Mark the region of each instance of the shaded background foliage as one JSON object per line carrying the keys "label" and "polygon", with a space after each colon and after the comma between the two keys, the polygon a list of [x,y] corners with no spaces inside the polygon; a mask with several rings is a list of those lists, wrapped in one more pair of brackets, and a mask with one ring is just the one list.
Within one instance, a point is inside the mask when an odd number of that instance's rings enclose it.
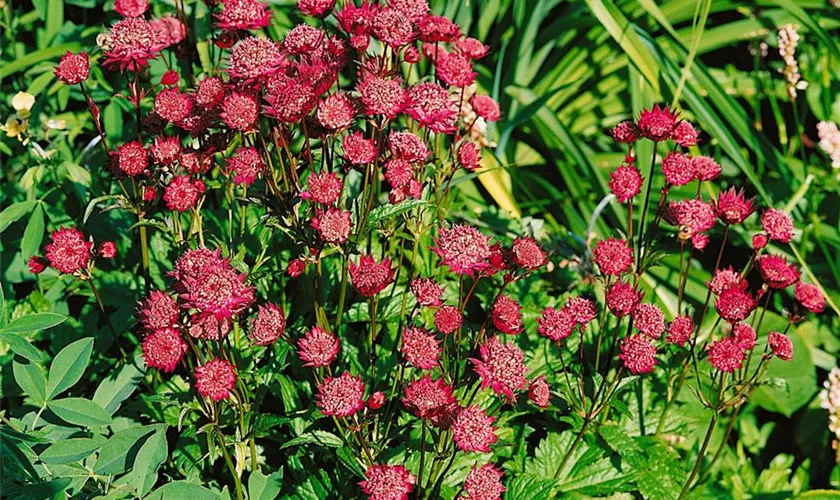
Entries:
{"label": "shaded background foliage", "polygon": [[[477,68],[479,85],[501,103],[505,118],[490,129],[497,144],[485,173],[460,177],[453,213],[504,236],[531,232],[550,242],[556,266],[540,279],[519,284],[529,332],[540,309],[567,291],[589,287],[576,276],[589,268],[587,243],[623,227],[626,217],[618,203],[597,208],[607,194],[608,173],[625,155],[604,131],[657,102],[671,103],[702,130],[700,150],[719,159],[724,171],[721,187],[742,186],[763,205],[789,209],[801,233],[789,247],[810,281],[820,283],[829,297],[827,312],[799,325],[792,334],[797,355],[792,365],[774,365],[769,375],[781,381],[775,391],[763,389],[744,411],[702,495],[741,498],[773,492],[781,496],[840,486],[840,472],[817,394],[839,351],[837,305],[840,301],[840,203],[837,172],[817,146],[816,122],[840,120],[840,9],[828,1],[594,0],[444,0],[431,2],[433,11],[446,14],[493,49]],[[68,319],[46,330],[49,322],[17,328],[41,353],[32,355],[48,367],[62,349],[82,337],[94,337],[90,364],[69,391],[107,405],[105,391],[116,391],[113,422],[131,434],[125,442],[140,446],[134,453],[153,464],[154,478],[141,478],[139,492],[146,495],[161,475],[225,485],[222,472],[197,466],[207,446],[195,432],[181,435],[155,423],[179,424],[178,406],[161,404],[173,397],[166,384],[185,384],[181,378],[162,383],[151,377],[131,396],[140,374],[130,363],[116,370],[108,359],[118,357],[119,346],[103,322],[87,289],[49,274],[34,282],[25,262],[40,247],[46,231],[87,218],[85,229],[98,240],[113,239],[123,259],[138,263],[140,250],[131,241],[131,219],[120,211],[87,211],[92,196],[109,191],[103,152],[91,142],[95,136],[79,89],[59,85],[51,70],[62,53],[96,46],[96,37],[115,17],[112,4],[94,0],[42,0],[6,3],[2,8],[3,50],[0,59],[0,113],[5,121],[13,94],[24,90],[36,96],[29,126],[40,148],[4,136],[0,146],[3,161],[2,206],[22,202],[23,208],[0,215],[3,305],[0,319],[7,327],[32,312],[63,314]],[[645,393],[627,400],[627,413],[638,414],[640,400],[645,402],[642,419],[625,419],[623,432],[602,431],[602,448],[583,448],[565,482],[566,490],[594,496],[624,490],[630,481],[648,498],[667,498],[667,475],[684,476],[671,450],[643,435],[662,410],[665,379],[645,385]],[[312,391],[299,367],[291,367],[285,343],[265,371],[273,373],[264,406],[277,409],[265,417],[263,437],[278,446],[264,449],[265,463],[289,462],[279,473],[284,496],[324,499],[337,486],[325,471],[336,466],[316,453],[319,446],[337,447],[328,434],[305,429],[303,411]],[[560,408],[537,417],[515,410],[504,425],[515,430],[504,439],[516,445],[501,452],[509,474],[553,475],[552,463],[569,445],[570,433],[557,432],[574,426]],[[90,93],[101,104],[107,138],[116,143],[135,134],[130,105],[123,99],[106,100],[121,83],[93,67]],[[104,269],[101,287],[117,330],[129,330],[137,297],[135,270],[115,264]],[[289,247],[279,239],[248,242],[280,256],[258,281],[261,291],[272,290],[292,313],[290,324],[303,325],[308,306],[306,281],[275,293],[271,279],[290,258]],[[667,426],[670,444],[681,453],[693,453],[707,415],[687,392]],[[796,58],[808,87],[792,102],[787,95],[775,38],[779,26],[796,24],[802,37]],[[27,349],[0,333],[3,406],[17,417],[38,404],[24,397],[13,357]],[[677,254],[664,254],[645,285],[654,291],[658,302],[673,313],[676,303]],[[713,254],[696,254],[698,271],[686,288],[687,300],[701,306]],[[164,238],[152,236],[153,276],[159,285],[175,254]],[[545,498],[551,490],[537,480],[508,481],[508,498]],[[301,19],[291,1],[276,1],[273,29],[278,36]],[[731,240],[742,250],[724,255],[724,263],[743,264],[748,256],[748,232],[739,230]],[[529,352],[533,373],[550,373],[552,353]],[[196,2],[191,16],[196,32],[206,31],[208,11]],[[603,462],[605,450],[613,450],[628,467],[618,475]],[[649,163],[652,147],[637,150],[640,165]],[[254,474],[253,491],[274,483]],[[155,82],[166,67],[158,61],[149,70]],[[4,454],[11,440],[26,442],[26,436],[4,436]],[[205,60],[210,47],[198,45],[197,60]],[[119,340],[129,347],[137,338],[129,332]],[[452,472],[463,477],[470,464],[461,463]],[[67,484],[54,484],[43,496],[62,491]],[[791,298],[776,294],[776,311]],[[145,424],[142,431],[132,430],[129,421]],[[154,3],[153,9],[172,9],[166,2]]]}

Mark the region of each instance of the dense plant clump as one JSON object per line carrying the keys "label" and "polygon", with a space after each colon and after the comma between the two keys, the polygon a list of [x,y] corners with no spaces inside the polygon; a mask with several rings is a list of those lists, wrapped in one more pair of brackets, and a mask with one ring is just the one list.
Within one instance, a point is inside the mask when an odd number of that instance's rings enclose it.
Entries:
{"label": "dense plant clump", "polygon": [[[275,10],[261,0],[228,0],[152,5],[144,0],[116,0],[117,18],[98,36],[98,47],[64,52],[48,76],[80,98],[92,138],[84,154],[100,158],[96,186],[81,196],[82,214],[45,219],[44,201],[32,201],[41,223],[20,244],[28,279],[51,301],[68,296],[64,313],[22,315],[0,328],[0,340],[10,345],[12,377],[24,393],[3,423],[4,443],[18,452],[3,473],[12,492],[27,496],[33,487],[81,498],[153,498],[228,495],[238,498],[497,499],[622,494],[651,498],[685,498],[706,488],[743,410],[787,390],[773,371],[794,365],[808,348],[795,331],[834,304],[794,247],[801,231],[793,205],[771,204],[740,184],[704,129],[704,115],[655,102],[609,128],[600,138],[618,152],[601,181],[605,193],[581,239],[552,233],[536,225],[478,217],[460,207],[502,163],[494,141],[507,142],[517,121],[489,87],[491,47],[425,0],[350,1],[298,0],[290,26],[278,29]],[[96,341],[79,330],[50,361],[21,334],[57,326],[77,310],[99,319]],[[787,26],[778,35],[786,97],[793,100],[805,89],[796,61],[797,31]],[[819,397],[837,446],[840,401],[836,368]],[[697,440],[684,447],[676,414],[692,407]],[[835,160],[836,125],[820,123],[820,146]],[[72,389],[87,369],[102,376],[94,396]],[[93,221],[118,221],[126,230],[113,239],[101,239]],[[18,100],[22,110],[11,125],[24,146],[29,103]],[[103,95],[125,109],[127,132],[115,133],[113,111]],[[618,220],[592,231],[602,211]],[[515,124],[500,136],[494,124],[509,119]],[[130,306],[117,306],[118,295],[129,296]]]}

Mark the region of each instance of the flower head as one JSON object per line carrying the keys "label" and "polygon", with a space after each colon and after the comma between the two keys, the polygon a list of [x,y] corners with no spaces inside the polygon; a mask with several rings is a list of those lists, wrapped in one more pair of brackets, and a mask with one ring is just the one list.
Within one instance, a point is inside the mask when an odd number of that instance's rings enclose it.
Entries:
{"label": "flower head", "polygon": [[418,278],[411,279],[410,288],[418,303],[422,306],[436,307],[442,305],[443,289],[433,278]]}
{"label": "flower head", "polygon": [[319,103],[317,111],[317,117],[320,124],[330,131],[337,131],[345,129],[351,125],[359,110],[358,102],[346,92],[340,91],[326,97]]}
{"label": "flower head", "polygon": [[182,175],[173,178],[165,188],[163,198],[166,203],[169,210],[184,212],[195,206],[205,190],[204,182],[199,179],[192,180],[188,175]]}
{"label": "flower head", "polygon": [[144,328],[150,331],[173,327],[177,325],[180,309],[175,299],[166,292],[158,290],[153,290],[145,300],[141,302],[137,314],[138,319]]}
{"label": "flower head", "polygon": [[279,47],[274,41],[264,37],[249,36],[238,41],[232,48],[229,55],[227,71],[232,79],[248,83],[252,83],[269,76],[279,71],[283,62],[283,56]]}
{"label": "flower head", "polygon": [[612,313],[620,318],[632,314],[641,301],[644,293],[631,285],[622,281],[617,281],[607,290],[606,297],[606,302],[607,306]]}
{"label": "flower head", "polygon": [[429,6],[427,0],[388,0],[388,5],[392,8],[400,12],[411,21],[416,23],[423,19],[429,13]]}
{"label": "flower head", "polygon": [[637,124],[631,120],[626,120],[621,122],[620,122],[612,129],[611,134],[614,141],[621,143],[633,143],[641,137],[641,132]]}
{"label": "flower head", "polygon": [[667,154],[662,161],[662,170],[667,183],[676,186],[680,186],[690,183],[694,178],[694,172],[692,166],[692,157],[679,152],[673,151]]}
{"label": "flower head", "polygon": [[504,294],[498,297],[493,303],[491,311],[491,316],[494,325],[499,331],[509,334],[516,334],[522,331],[524,328],[521,315],[521,306],[513,299],[509,296]]}
{"label": "flower head", "polygon": [[503,471],[488,463],[481,466],[474,465],[468,474],[464,484],[464,489],[467,500],[500,500],[502,495],[506,490],[501,481],[503,475]]}
{"label": "flower head", "polygon": [[781,256],[773,255],[763,255],[757,259],[758,266],[762,279],[770,288],[779,289],[783,289],[793,284],[799,280],[800,274],[799,270],[791,263]]}
{"label": "flower head", "polygon": [[114,5],[115,11],[124,17],[129,18],[140,17],[148,10],[149,4],[148,0],[115,0]]}
{"label": "flower head", "polygon": [[148,60],[157,57],[158,50],[156,46],[156,40],[154,31],[150,23],[141,18],[129,17],[117,22],[108,33],[109,47],[104,56],[104,65],[112,69],[116,68],[122,71],[136,71],[148,66]]}
{"label": "flower head", "polygon": [[514,263],[519,267],[526,270],[534,270],[543,266],[548,260],[545,253],[534,238],[528,237],[515,238],[510,250],[510,256]]}
{"label": "flower head", "polygon": [[406,90],[402,87],[401,80],[397,78],[385,78],[365,72],[359,80],[358,90],[361,95],[361,100],[364,105],[366,114],[371,115],[381,114],[390,119],[394,118],[405,108],[407,101],[407,95]]}
{"label": "flower head", "polygon": [[791,217],[785,212],[770,208],[762,215],[761,222],[763,228],[771,240],[778,241],[784,243],[789,243],[793,235],[794,227]]}
{"label": "flower head", "polygon": [[215,265],[211,264],[204,266],[196,276],[188,276],[179,283],[183,290],[179,297],[184,303],[201,312],[214,315],[219,319],[228,318],[243,312],[253,304],[255,288],[245,283],[246,277],[224,261]]}
{"label": "flower head", "polygon": [[723,372],[730,373],[737,369],[740,369],[745,358],[745,352],[736,339],[731,337],[714,341],[708,348],[708,360],[715,368]]}
{"label": "flower head", "polygon": [[746,199],[743,189],[737,190],[734,187],[720,193],[717,201],[714,206],[716,216],[725,224],[732,225],[741,223],[755,211],[754,198]]}
{"label": "flower head", "polygon": [[77,55],[69,51],[63,55],[55,69],[55,75],[57,79],[66,85],[76,85],[86,80],[89,76],[90,66],[87,52],[81,52]]}
{"label": "flower head", "polygon": [[180,122],[189,117],[192,111],[192,99],[187,95],[182,93],[176,88],[164,88],[155,96],[154,108],[157,115],[165,120],[175,123]]}
{"label": "flower head", "polygon": [[449,419],[452,415],[453,409],[457,409],[457,403],[452,394],[452,388],[441,377],[433,381],[430,375],[426,375],[418,380],[412,381],[405,387],[403,403],[410,412],[422,420],[429,420],[433,425],[450,424]]}
{"label": "flower head", "polygon": [[756,332],[752,327],[752,326],[746,323],[738,323],[733,325],[731,338],[734,338],[739,347],[745,350],[751,350],[756,344],[757,336]]}
{"label": "flower head", "polygon": [[358,264],[351,262],[349,266],[350,280],[356,290],[363,296],[368,298],[372,297],[387,287],[394,280],[395,270],[388,258],[384,258],[380,263],[376,263],[373,257],[368,255],[364,255],[360,257]]}
{"label": "flower head", "polygon": [[698,132],[691,123],[684,120],[681,120],[674,129],[671,135],[671,139],[682,147],[688,147],[694,145],[698,142]]}
{"label": "flower head", "polygon": [[408,363],[417,368],[423,370],[430,370],[437,366],[440,353],[440,347],[434,335],[430,333],[421,327],[411,326],[404,329],[401,351]]}
{"label": "flower head", "polygon": [[823,311],[826,302],[825,298],[820,289],[816,285],[800,281],[796,283],[795,290],[795,296],[798,302],[809,311],[815,313],[819,313]]}
{"label": "flower head", "polygon": [[470,59],[458,53],[442,53],[437,61],[436,71],[439,78],[448,85],[460,88],[466,87],[472,84],[477,74],[473,69]]}
{"label": "flower head", "polygon": [[336,4],[336,0],[298,0],[297,5],[300,11],[305,15],[316,17],[324,17],[329,14]]}
{"label": "flower head", "polygon": [[274,304],[270,303],[259,307],[257,315],[251,326],[249,337],[255,345],[260,345],[264,346],[273,344],[283,335],[285,328],[285,318],[282,309]]}
{"label": "flower head", "polygon": [[216,14],[217,21],[216,25],[223,29],[232,31],[241,30],[254,30],[268,26],[270,21],[271,13],[267,5],[257,0],[221,0],[222,8],[221,12]]}
{"label": "flower head", "polygon": [[171,15],[166,15],[161,17],[151,19],[149,23],[153,31],[155,40],[154,45],[154,49],[159,51],[177,44],[186,39],[187,32],[186,28],[179,18]]}
{"label": "flower head", "polygon": [[463,321],[463,316],[461,312],[457,307],[449,305],[444,305],[435,312],[434,320],[435,328],[444,335],[448,335],[461,328]]}
{"label": "flower head", "polygon": [[374,18],[371,27],[372,33],[380,40],[392,48],[397,48],[410,43],[415,39],[416,35],[414,27],[411,21],[401,11],[391,8],[384,8],[377,13]]}
{"label": "flower head", "polygon": [[217,77],[205,77],[198,82],[194,96],[195,103],[202,108],[212,108],[221,103],[225,93],[225,85],[221,78]]}
{"label": "flower head", "polygon": [[447,228],[440,228],[435,252],[441,257],[443,264],[448,266],[452,271],[459,275],[464,274],[471,276],[477,271],[481,271],[487,268],[491,251],[488,237],[482,234],[477,228],[464,224],[457,224]]}
{"label": "flower head", "polygon": [[422,82],[409,88],[407,92],[407,103],[405,112],[423,127],[427,127],[434,132],[447,132],[451,130],[456,111],[453,107],[453,103],[446,89],[434,82]]}
{"label": "flower head", "polygon": [[620,344],[620,352],[619,357],[622,361],[625,368],[635,375],[651,372],[657,364],[656,355],[656,348],[649,337],[645,335],[634,335],[623,338]]}
{"label": "flower head", "polygon": [[543,310],[542,317],[537,320],[539,333],[556,342],[564,339],[570,336],[577,324],[574,314],[567,308],[556,309],[552,307],[548,307]]}
{"label": "flower head", "polygon": [[232,129],[244,132],[252,130],[257,122],[259,111],[259,105],[256,97],[250,93],[244,92],[233,91],[225,97],[222,103],[222,111],[221,116],[225,123]]}
{"label": "flower head", "polygon": [[158,137],[150,148],[151,155],[153,160],[157,165],[166,166],[173,164],[181,155],[183,149],[180,140],[177,136],[169,136],[165,137]]}
{"label": "flower head", "polygon": [[42,257],[37,255],[33,255],[27,262],[28,270],[33,274],[39,274],[46,270],[49,265],[49,261]]}
{"label": "flower head", "polygon": [[488,122],[497,122],[501,117],[501,112],[498,102],[489,96],[480,94],[474,94],[470,99],[469,103],[477,116]]}
{"label": "flower head", "polygon": [[412,491],[416,482],[416,477],[400,465],[380,465],[378,464],[369,466],[365,474],[365,479],[359,483],[364,493],[368,495],[369,500],[408,500],[408,496]]}
{"label": "flower head", "polygon": [[402,159],[409,162],[421,162],[426,160],[429,155],[429,151],[422,139],[413,133],[392,131],[389,135],[388,139],[390,152],[394,157]]}
{"label": "flower head", "polygon": [[351,212],[331,207],[324,211],[319,210],[316,216],[313,217],[311,225],[318,233],[320,239],[326,243],[343,244],[348,240],[352,226],[351,219]]}
{"label": "flower head", "polygon": [[90,261],[91,253],[94,243],[85,239],[84,234],[76,228],[62,228],[50,234],[51,243],[47,244],[45,248],[45,255],[51,266],[63,274],[73,274],[86,269]]}
{"label": "flower head", "polygon": [[187,350],[188,346],[181,337],[177,329],[168,327],[160,329],[154,331],[145,337],[142,344],[142,350],[147,366],[161,370],[165,372],[173,372]]}
{"label": "flower head", "polygon": [[662,333],[665,329],[665,322],[664,315],[660,308],[654,304],[650,303],[642,303],[637,306],[633,312],[634,327],[644,334],[653,339],[657,339],[661,337]]}
{"label": "flower head", "polygon": [[235,151],[235,155],[228,159],[228,170],[234,174],[233,180],[235,184],[247,186],[254,182],[259,175],[265,169],[265,165],[259,152],[255,147],[241,147]]}
{"label": "flower head", "polygon": [[482,378],[482,388],[491,387],[495,393],[512,401],[516,401],[516,392],[527,387],[528,383],[525,377],[527,370],[524,363],[524,353],[513,343],[502,343],[498,336],[494,336],[479,347],[480,359],[472,359],[476,373]]}
{"label": "flower head", "polygon": [[747,318],[757,305],[756,301],[750,293],[737,286],[733,286],[722,291],[719,295],[715,303],[715,307],[718,313],[722,318],[730,323],[736,323],[742,321]]}
{"label": "flower head", "polygon": [[694,323],[690,316],[686,315],[675,317],[668,327],[668,333],[666,339],[667,343],[675,344],[681,347],[690,339],[695,327]]}
{"label": "flower head", "polygon": [[793,357],[793,345],[791,339],[786,335],[782,333],[774,331],[771,331],[768,335],[768,344],[773,354],[780,359],[784,361],[791,361]]}
{"label": "flower head", "polygon": [[298,341],[298,354],[304,362],[304,366],[315,368],[330,365],[339,353],[340,349],[340,339],[333,334],[317,326],[310,329],[303,338]]}
{"label": "flower head", "polygon": [[307,179],[308,190],[301,193],[302,198],[309,199],[324,205],[335,205],[340,197],[343,185],[341,179],[334,173],[324,171],[320,173],[311,173]]}
{"label": "flower head", "polygon": [[678,201],[674,201],[670,202],[669,207],[677,225],[686,231],[688,236],[692,237],[697,234],[704,232],[710,229],[714,226],[715,218],[715,212],[712,206],[700,199],[695,198]]}
{"label": "flower head", "polygon": [[478,405],[473,405],[460,410],[452,425],[453,439],[460,450],[466,453],[473,452],[489,452],[491,445],[497,441],[493,424],[495,418],[488,416]]}
{"label": "flower head", "polygon": [[610,175],[609,187],[611,191],[622,204],[632,200],[641,190],[643,179],[640,171],[634,164],[623,164],[616,168]]}
{"label": "flower head", "polygon": [[678,114],[667,107],[662,107],[656,105],[651,109],[642,111],[638,122],[638,126],[642,136],[656,142],[660,142],[670,138],[677,125]]}
{"label": "flower head", "polygon": [[451,43],[461,38],[462,34],[459,26],[448,18],[443,16],[429,15],[419,21],[418,28],[421,40],[428,43],[436,43],[440,42],[447,43]]}
{"label": "flower head", "polygon": [[360,377],[355,377],[348,372],[344,372],[339,377],[326,377],[317,387],[316,404],[324,415],[338,417],[348,417],[361,410],[365,407],[364,394],[366,385]]}
{"label": "flower head", "polygon": [[133,177],[140,175],[148,168],[148,152],[138,141],[131,141],[118,147],[114,155],[114,159],[115,167],[121,172],[128,176]]}
{"label": "flower head", "polygon": [[619,276],[629,270],[633,263],[633,251],[625,240],[613,238],[604,239],[599,241],[593,251],[593,255],[595,262],[604,275],[613,276]]}
{"label": "flower head", "polygon": [[531,381],[528,391],[529,400],[534,404],[542,408],[548,407],[551,394],[549,385],[544,376],[540,376]]}
{"label": "flower head", "polygon": [[459,146],[457,152],[457,162],[465,169],[471,171],[476,171],[482,166],[480,165],[481,159],[481,154],[479,148],[475,143],[464,140]]}
{"label": "flower head", "polygon": [[352,164],[360,165],[369,164],[375,159],[378,152],[377,148],[373,140],[364,138],[361,132],[357,131],[348,135],[343,139],[342,146],[344,150],[344,158]]}
{"label": "flower head", "polygon": [[698,156],[693,158],[692,159],[692,167],[694,179],[701,181],[708,181],[716,179],[721,174],[721,165],[712,158],[705,156]]}
{"label": "flower head", "polygon": [[231,322],[225,318],[219,318],[213,314],[205,313],[194,313],[190,318],[190,325],[188,328],[189,335],[194,338],[212,341],[218,341],[226,337],[229,333],[232,327]]}
{"label": "flower head", "polygon": [[195,368],[196,387],[198,391],[202,396],[211,398],[215,401],[219,401],[227,399],[237,380],[237,376],[233,366],[227,360],[216,358],[202,365]]}

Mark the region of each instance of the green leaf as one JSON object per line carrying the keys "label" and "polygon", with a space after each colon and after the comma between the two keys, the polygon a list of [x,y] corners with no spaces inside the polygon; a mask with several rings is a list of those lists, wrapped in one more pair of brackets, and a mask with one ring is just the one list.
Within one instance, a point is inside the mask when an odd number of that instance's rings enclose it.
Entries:
{"label": "green leaf", "polygon": [[140,370],[146,365],[142,355],[134,358],[133,363],[126,363],[117,371],[110,374],[99,383],[93,396],[92,400],[103,408],[107,412],[112,415],[119,409],[120,405],[124,401],[132,394],[139,383],[142,379],[145,372]]}
{"label": "green leaf", "polygon": [[540,479],[534,476],[526,474],[521,474],[506,483],[507,490],[504,496],[505,500],[549,500],[557,497],[552,492],[557,485],[557,481],[544,479]]}
{"label": "green leaf", "polygon": [[60,351],[54,359],[50,367],[47,390],[47,399],[50,400],[59,394],[68,389],[80,380],[89,362],[93,346],[93,338],[84,338],[70,344]]}
{"label": "green leaf", "polygon": [[192,483],[185,481],[175,481],[165,485],[151,493],[145,500],[180,500],[184,499],[195,500],[219,500],[220,494],[214,492],[197,484]]}
{"label": "green leaf", "polygon": [[324,447],[340,447],[343,443],[339,437],[327,431],[317,430],[303,434],[300,436],[287,441],[280,446],[280,450],[303,444],[317,444]]}
{"label": "green leaf", "polygon": [[43,354],[26,339],[20,335],[9,333],[0,333],[0,340],[8,344],[14,353],[26,359],[35,363],[43,363]]}
{"label": "green leaf", "polygon": [[45,218],[43,206],[39,203],[33,211],[25,228],[21,242],[21,254],[24,259],[28,259],[37,253],[43,239],[45,227]]}
{"label": "green leaf", "polygon": [[282,472],[278,471],[268,476],[264,475],[259,469],[252,472],[248,480],[248,496],[249,500],[271,500],[276,499],[281,489],[282,481]]}
{"label": "green leaf", "polygon": [[85,210],[83,217],[83,223],[86,223],[89,218],[92,214],[98,204],[104,201],[113,199],[117,199],[121,198],[121,195],[104,195],[92,199],[88,204]]}
{"label": "green leaf", "polygon": [[0,212],[0,234],[4,231],[13,223],[19,220],[33,209],[37,202],[33,200],[31,201],[27,201],[15,203],[8,206]]}
{"label": "green leaf", "polygon": [[93,438],[70,438],[59,441],[49,447],[38,456],[40,460],[48,464],[64,464],[77,461],[86,458],[102,446],[106,439],[100,435]]}
{"label": "green leaf", "polygon": [[34,332],[51,328],[60,324],[66,320],[66,316],[54,313],[36,313],[16,318],[0,329],[0,333],[4,333],[18,334]]}
{"label": "green leaf", "polygon": [[46,38],[48,42],[51,41],[55,34],[59,32],[64,22],[64,4],[63,0],[48,0],[48,4],[46,16]]}
{"label": "green leaf", "polygon": [[0,80],[3,80],[9,76],[24,70],[37,63],[58,58],[67,51],[78,51],[81,47],[81,42],[71,42],[49,47],[29,53],[21,57],[19,57],[9,62],[5,62],[0,68]]}
{"label": "green leaf", "polygon": [[426,200],[411,199],[407,199],[397,204],[388,204],[377,207],[370,212],[367,223],[368,228],[374,228],[377,223],[395,218],[398,216],[409,212],[415,208],[429,204]]}
{"label": "green leaf", "polygon": [[143,445],[151,436],[155,432],[155,428],[143,427],[133,427],[115,433],[101,448],[94,470],[97,474],[117,474],[125,472],[133,467],[138,454]]}
{"label": "green leaf", "polygon": [[155,433],[148,439],[144,442],[137,455],[133,466],[131,483],[135,486],[137,496],[141,498],[148,494],[154,486],[158,478],[158,469],[168,456],[168,445],[166,439],[166,425],[158,425]]}
{"label": "green leaf", "polygon": [[99,405],[87,399],[75,397],[49,401],[47,405],[50,410],[67,423],[84,427],[93,427],[103,425],[110,425],[112,422],[111,416]]}
{"label": "green leaf", "polygon": [[27,362],[22,363],[17,360],[13,360],[13,372],[15,380],[21,388],[32,400],[35,405],[39,406],[43,406],[46,399],[46,385],[47,381],[42,369],[39,365],[33,363]]}
{"label": "green leaf", "polygon": [[4,496],[8,498],[33,499],[46,499],[55,498],[62,494],[60,498],[64,498],[65,492],[71,482],[71,478],[62,478],[49,481],[21,486],[12,484],[9,488],[4,488]]}
{"label": "green leaf", "polygon": [[816,374],[810,347],[797,329],[789,334],[795,348],[793,360],[786,362],[775,358],[770,361],[765,375],[764,380],[778,379],[785,381],[785,386],[764,386],[755,391],[751,399],[764,409],[790,417],[797,410],[807,404],[818,390]]}

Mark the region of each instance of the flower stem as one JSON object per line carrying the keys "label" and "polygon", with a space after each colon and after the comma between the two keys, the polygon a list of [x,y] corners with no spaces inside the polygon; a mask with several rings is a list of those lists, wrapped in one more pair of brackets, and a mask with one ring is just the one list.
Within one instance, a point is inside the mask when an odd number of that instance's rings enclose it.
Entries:
{"label": "flower stem", "polygon": [[718,416],[715,412],[710,422],[697,459],[691,472],[678,497],[678,500],[683,499],[690,489],[693,481],[700,469],[712,435],[716,425]]}
{"label": "flower stem", "polygon": [[577,448],[582,440],[585,433],[590,423],[590,419],[586,418],[580,430],[573,441],[571,446],[556,470],[554,476],[554,480],[558,479],[560,475],[571,458],[574,452]]}
{"label": "flower stem", "polygon": [[242,488],[241,479],[238,474],[235,466],[227,449],[227,446],[221,430],[217,424],[216,428],[217,432],[217,436],[219,440],[221,449],[226,462],[231,473],[235,481],[235,487],[237,500],[244,500]]}
{"label": "flower stem", "polygon": [[642,250],[645,232],[645,222],[648,212],[653,182],[654,173],[658,142],[654,141],[654,144],[651,162],[648,173],[648,183],[643,204],[643,207],[639,224],[639,233],[637,245],[637,253],[636,257],[637,261],[636,266],[637,272],[641,275]]}

